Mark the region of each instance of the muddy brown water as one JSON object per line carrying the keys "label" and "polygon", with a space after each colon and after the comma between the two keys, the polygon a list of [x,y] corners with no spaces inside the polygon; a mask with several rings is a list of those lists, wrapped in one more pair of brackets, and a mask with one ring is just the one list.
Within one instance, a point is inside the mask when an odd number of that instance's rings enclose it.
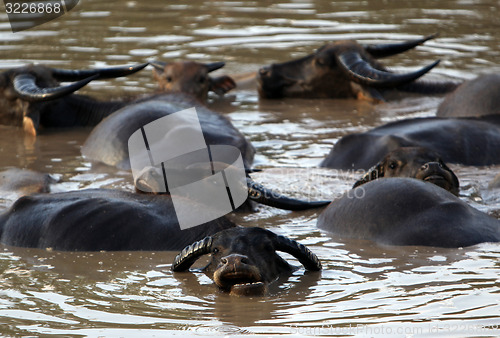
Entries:
{"label": "muddy brown water", "polygon": [[[500,319],[500,244],[488,243],[466,248],[384,247],[365,241],[335,238],[314,228],[318,211],[289,212],[263,207],[257,213],[232,215],[235,221],[245,226],[260,226],[291,237],[310,247],[322,259],[324,270],[320,273],[304,273],[303,268],[274,284],[268,296],[248,298],[232,297],[217,291],[209,278],[200,272],[171,274],[170,268],[175,252],[108,252],[86,253],[60,252],[0,246],[0,336],[56,336],[129,337],[185,335],[249,335],[429,337],[499,336]],[[408,71],[439,59],[443,60],[428,78],[464,80],[483,73],[500,71],[500,0],[415,1],[263,1],[108,1],[86,0],[62,18],[21,33],[11,33],[6,14],[0,9],[0,69],[6,69],[34,62],[62,68],[88,68],[139,62],[153,59],[168,60],[181,58],[202,61],[227,61],[223,73],[239,73],[256,70],[262,65],[303,56],[328,41],[353,38],[364,42],[393,42],[439,32],[440,36],[413,51],[385,60],[395,71]],[[322,170],[315,168],[340,136],[402,118],[433,115],[441,97],[411,97],[378,106],[350,100],[295,100],[259,101],[254,89],[238,89],[222,100],[213,98],[209,106],[229,116],[258,149],[255,165],[267,171],[254,177],[281,191],[320,199],[338,196],[354,182],[356,174]],[[53,192],[100,187],[132,190],[130,173],[107,168],[96,168],[79,154],[88,129],[44,133],[34,143],[15,129],[2,127],[0,131],[0,169],[18,166],[52,174],[58,181],[52,188]],[[480,168],[453,166],[462,182],[461,197],[483,211],[497,215],[500,208],[499,190],[488,190],[487,184],[500,170],[500,166]],[[155,87],[149,69],[127,78],[92,83],[83,92],[101,98],[130,96],[152,92]],[[8,207],[17,196],[2,191],[0,207]]]}

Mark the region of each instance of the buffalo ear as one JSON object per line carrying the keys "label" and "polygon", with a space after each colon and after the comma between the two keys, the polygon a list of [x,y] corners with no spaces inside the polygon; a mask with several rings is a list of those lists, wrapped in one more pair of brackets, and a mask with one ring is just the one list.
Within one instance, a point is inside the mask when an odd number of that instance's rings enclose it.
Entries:
{"label": "buffalo ear", "polygon": [[370,169],[369,169],[367,173],[361,177],[362,178],[357,181],[356,181],[352,188],[354,189],[355,188],[370,181],[375,180],[379,178],[384,177],[384,171],[385,161],[382,161]]}
{"label": "buffalo ear", "polygon": [[209,90],[215,92],[216,94],[221,96],[228,92],[236,87],[236,83],[235,82],[230,76],[224,75],[219,77],[214,78],[210,77],[210,85]]}
{"label": "buffalo ear", "polygon": [[354,82],[350,82],[351,87],[356,94],[357,98],[360,100],[364,100],[370,102],[377,103],[381,103],[385,102],[385,100],[382,95],[377,89],[367,86],[363,86]]}
{"label": "buffalo ear", "polygon": [[175,272],[188,270],[195,261],[200,257],[211,252],[211,248],[213,240],[212,237],[208,236],[203,239],[185,247],[175,258],[171,268]]}
{"label": "buffalo ear", "polygon": [[296,241],[284,236],[276,235],[273,241],[275,250],[284,252],[290,254],[299,260],[306,270],[316,271],[320,271],[322,268],[321,263],[317,256],[312,252],[305,246],[301,244]]}
{"label": "buffalo ear", "polygon": [[148,193],[168,193],[168,187],[166,183],[162,174],[158,168],[148,166],[139,172],[134,179],[134,184],[137,190]]}

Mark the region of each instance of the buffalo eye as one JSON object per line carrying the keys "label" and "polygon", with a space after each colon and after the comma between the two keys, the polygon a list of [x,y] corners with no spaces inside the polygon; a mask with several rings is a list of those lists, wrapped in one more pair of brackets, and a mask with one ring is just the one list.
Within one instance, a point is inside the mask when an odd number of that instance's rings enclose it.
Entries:
{"label": "buffalo eye", "polygon": [[218,253],[219,251],[219,249],[218,248],[214,248],[212,252],[213,255],[214,253],[214,255]]}
{"label": "buffalo eye", "polygon": [[397,162],[393,161],[390,162],[388,167],[393,170],[397,168],[398,164],[397,166]]}
{"label": "buffalo eye", "polygon": [[166,79],[167,82],[172,82],[172,77],[171,76],[167,76]]}
{"label": "buffalo eye", "polygon": [[205,78],[207,77],[204,76],[200,77],[199,82],[201,83],[205,83],[207,79]]}

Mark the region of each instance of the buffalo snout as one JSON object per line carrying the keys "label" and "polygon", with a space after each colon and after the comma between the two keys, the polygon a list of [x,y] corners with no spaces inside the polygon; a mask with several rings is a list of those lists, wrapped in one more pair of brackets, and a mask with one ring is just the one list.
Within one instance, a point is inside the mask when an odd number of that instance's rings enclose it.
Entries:
{"label": "buffalo snout", "polygon": [[263,294],[266,290],[258,267],[250,263],[247,256],[239,254],[231,254],[220,259],[220,263],[213,276],[214,281],[221,289],[230,291],[233,294]]}
{"label": "buffalo snout", "polygon": [[446,168],[439,162],[429,162],[424,164],[419,168],[419,172],[417,173],[416,178],[432,183],[441,187],[451,192],[456,195],[458,195],[458,180],[454,174],[450,169]]}
{"label": "buffalo snout", "polygon": [[444,171],[442,165],[438,162],[428,162],[430,163],[425,163],[425,164],[421,166],[420,170],[425,173],[438,173],[442,171]]}
{"label": "buffalo snout", "polygon": [[248,257],[244,255],[236,254],[232,254],[221,258],[221,263],[225,265],[232,265],[236,267],[236,265],[248,264]]}

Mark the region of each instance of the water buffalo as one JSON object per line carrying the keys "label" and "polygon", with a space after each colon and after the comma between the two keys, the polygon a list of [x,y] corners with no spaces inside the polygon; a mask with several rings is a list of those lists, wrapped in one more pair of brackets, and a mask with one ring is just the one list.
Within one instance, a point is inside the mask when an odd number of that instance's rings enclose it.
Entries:
{"label": "water buffalo", "polygon": [[254,148],[232,124],[229,119],[209,109],[190,95],[182,93],[166,93],[147,97],[117,111],[104,120],[94,128],[82,147],[82,153],[89,161],[103,163],[110,166],[115,166],[121,169],[131,169],[128,148],[128,140],[135,131],[147,124],[162,117],[193,107],[196,109],[206,144],[213,144],[232,145],[240,150],[246,167],[251,165],[255,152]]}
{"label": "water buffalo", "polygon": [[[135,66],[129,66],[90,70],[68,70],[51,68],[39,65],[34,65],[8,70],[0,75],[0,87],[3,91],[0,95],[0,124],[22,126],[29,134],[36,134],[40,127],[51,128],[86,126],[94,126],[113,112],[127,105],[145,98],[134,98],[100,101],[87,96],[71,94],[95,79],[104,79],[130,75],[146,67],[150,63],[145,63]],[[175,62],[165,63],[156,61],[151,63],[154,67],[154,76],[158,83],[160,92],[183,92],[191,95],[202,102],[207,96],[209,89],[221,95],[235,87],[234,81],[229,76],[222,76],[214,78],[209,77],[208,73],[224,66],[223,62],[205,64],[194,62]],[[72,84],[61,86],[59,82],[76,81]]]}
{"label": "water buffalo", "polygon": [[408,119],[389,123],[366,132],[347,135],[340,139],[319,166],[340,169],[368,169],[373,166],[390,151],[400,147],[423,147],[436,152],[447,163],[455,163],[475,166],[496,164],[500,163],[500,117],[495,115],[475,118],[458,118],[454,119],[433,117]]}
{"label": "water buffalo", "polygon": [[[180,230],[179,224],[172,201],[169,195],[140,194],[122,191],[101,189],[91,189],[78,191],[49,194],[40,194],[22,197],[13,204],[11,208],[0,216],[0,243],[16,246],[71,251],[85,251],[150,250],[179,250],[193,242],[224,229],[235,227],[234,223],[223,217],[196,227]],[[193,211],[198,207],[193,204]]]}
{"label": "water buffalo", "polygon": [[224,62],[209,63],[205,64],[192,61],[166,62],[154,61],[149,63],[154,67],[153,74],[159,86],[160,92],[181,92],[189,94],[197,98],[202,102],[206,100],[208,92],[211,91],[221,96],[237,86],[231,77],[225,75],[217,77],[210,77],[209,73],[225,66]]}
{"label": "water buffalo", "polygon": [[[39,65],[32,65],[9,70],[0,74],[0,124],[8,125],[21,126],[29,133],[35,135],[40,127],[50,128],[84,126],[94,126],[112,112],[124,106],[127,102],[117,101],[101,102],[86,96],[71,94],[93,80],[111,78],[130,75],[146,67],[147,63],[135,66],[128,66],[89,70],[68,70],[51,68]],[[69,82],[74,82],[67,85],[61,85],[60,82]]]}
{"label": "water buffalo", "polygon": [[381,244],[398,245],[417,245],[443,247],[463,247],[485,242],[500,242],[500,222],[486,214],[473,208],[448,191],[428,182],[411,178],[381,178],[367,183],[348,192],[339,199],[332,202],[318,217],[317,226],[322,229],[342,237],[346,237],[371,240]]}
{"label": "water buffalo", "polygon": [[395,74],[390,72],[380,63],[376,59],[401,53],[417,46],[436,36],[432,35],[426,37],[397,44],[367,45],[361,45],[354,41],[341,41],[327,44],[320,48],[314,53],[299,59],[261,68],[257,75],[258,92],[261,98],[301,97],[306,98],[351,98],[366,99],[376,101],[384,101],[384,96],[388,90],[395,90],[422,93],[431,93],[436,94],[448,92],[456,88],[457,84],[449,82],[435,83],[416,82],[416,80],[437,65],[439,60],[417,71],[405,74]]}
{"label": "water buffalo", "polygon": [[[6,211],[0,215],[0,243],[16,246],[42,248],[51,248],[57,250],[77,251],[156,250],[179,250],[189,244],[215,232],[236,226],[224,217],[181,231],[172,199],[169,194],[147,194],[105,189],[90,189],[85,190],[48,194],[38,194],[21,197]],[[249,189],[258,196],[259,202],[293,210],[299,210],[313,206],[315,202],[305,202],[273,194],[260,185],[249,185]],[[185,205],[190,205],[192,210],[200,210],[202,205],[184,198]]]}
{"label": "water buffalo", "polygon": [[278,235],[268,230],[256,227],[248,228],[238,227],[225,230],[205,238],[186,247],[176,256],[171,268],[175,272],[188,270],[197,259],[206,254],[211,254],[210,263],[203,269],[220,289],[234,295],[261,295],[265,293],[269,283],[275,280],[281,275],[293,272],[297,268],[292,266],[275,252],[280,251],[290,254],[298,259],[307,270],[316,271],[321,270],[321,264],[316,255],[303,245],[286,237]]}
{"label": "water buffalo", "polygon": [[437,185],[449,191],[455,195],[458,195],[459,189],[459,183],[458,179],[454,173],[441,159],[437,153],[421,147],[403,147],[390,152],[379,163],[373,167],[359,180],[354,184],[353,189],[372,180],[384,177],[409,177],[423,180]]}
{"label": "water buffalo", "polygon": [[473,80],[464,82],[454,91],[446,96],[445,100],[439,105],[437,112],[437,117],[466,117],[468,116],[475,117],[496,114],[500,114],[500,74],[489,74],[482,75]]}

